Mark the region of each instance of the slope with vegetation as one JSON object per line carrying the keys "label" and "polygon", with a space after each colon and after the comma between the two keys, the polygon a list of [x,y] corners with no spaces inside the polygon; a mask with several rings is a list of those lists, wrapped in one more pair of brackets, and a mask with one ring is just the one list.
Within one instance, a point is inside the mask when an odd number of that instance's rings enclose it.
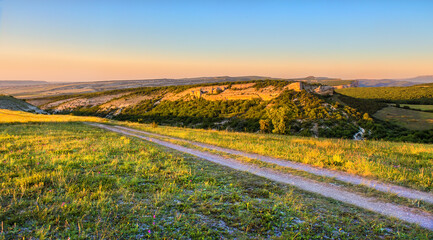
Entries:
{"label": "slope with vegetation", "polygon": [[[33,99],[29,101],[50,112],[67,114],[99,116],[117,120],[123,120],[147,123],[153,122],[184,127],[222,129],[234,131],[264,132],[305,136],[351,138],[381,139],[397,141],[405,141],[433,143],[433,129],[421,130],[411,130],[388,121],[384,118],[372,118],[376,112],[388,105],[376,99],[367,99],[344,95],[347,92],[366,91],[362,88],[355,88],[337,89],[338,94],[333,96],[316,94],[324,89],[322,85],[315,83],[304,83],[281,80],[260,80],[238,83],[232,82],[192,85],[136,88],[132,89],[122,89],[84,94],[70,95]],[[329,93],[329,89],[324,92]]]}
{"label": "slope with vegetation", "polygon": [[366,88],[351,88],[341,89],[335,90],[340,94],[352,97],[359,99],[370,99],[383,102],[392,103],[427,104],[433,104],[433,84],[423,84],[419,85],[405,87],[388,87]]}
{"label": "slope with vegetation", "polygon": [[176,86],[117,90],[106,92],[50,98],[41,106],[47,110],[59,113],[72,113],[78,115],[93,115],[107,117],[118,120],[124,120],[140,122],[156,122],[164,124],[197,128],[210,128],[254,132],[258,131],[309,136],[318,136],[352,138],[359,130],[359,125],[371,121],[368,115],[364,115],[352,108],[335,102],[330,96],[320,95],[322,87],[318,85],[303,84],[280,80],[265,80],[240,83],[231,83],[184,86]]}
{"label": "slope with vegetation", "polygon": [[339,89],[335,91],[339,93],[338,99],[359,110],[367,112],[375,118],[375,123],[371,128],[373,138],[402,141],[433,143],[433,117],[428,109],[433,105],[433,84],[422,84],[408,87],[390,87],[368,88],[346,89]]}
{"label": "slope with vegetation", "polygon": [[30,104],[22,100],[17,99],[11,96],[1,95],[0,96],[0,109],[6,109],[18,111],[23,111],[37,113],[45,113],[45,112],[37,107]]}

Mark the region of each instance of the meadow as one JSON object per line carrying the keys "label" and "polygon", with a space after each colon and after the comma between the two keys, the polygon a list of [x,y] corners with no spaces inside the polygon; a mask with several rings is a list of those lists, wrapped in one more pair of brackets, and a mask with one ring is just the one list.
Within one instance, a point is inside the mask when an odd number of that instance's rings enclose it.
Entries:
{"label": "meadow", "polygon": [[147,131],[190,140],[248,152],[260,154],[308,164],[319,167],[339,170],[354,174],[426,191],[433,191],[433,144],[420,144],[380,141],[358,141],[339,139],[330,139],[292,136],[269,134],[247,133],[183,128],[164,126],[155,127],[150,124],[122,123],[128,126]]}
{"label": "meadow", "polygon": [[85,122],[83,121],[92,122],[107,122],[107,120],[102,118],[94,117],[86,117],[67,115],[52,115],[36,114],[25,112],[8,110],[4,109],[0,109],[0,124],[5,123],[18,123],[41,122]]}
{"label": "meadow", "polygon": [[426,105],[410,104],[400,104],[401,107],[409,107],[410,109],[414,109],[424,111],[433,111],[433,105]]}
{"label": "meadow", "polygon": [[424,229],[308,193],[249,174],[236,171],[135,139],[124,137],[76,122],[38,122],[30,119],[28,123],[0,123],[0,220],[1,224],[0,239],[39,238],[85,239],[196,238],[280,238],[315,239],[330,238],[353,239],[365,237],[376,238],[428,239],[432,237],[432,233]]}
{"label": "meadow", "polygon": [[433,129],[433,112],[426,112],[394,107],[387,107],[375,113],[373,116],[385,121],[388,121],[394,123],[399,126],[404,127],[408,129],[415,130],[428,130]]}
{"label": "meadow", "polygon": [[336,92],[340,94],[360,99],[370,99],[379,101],[388,102],[418,104],[433,104],[433,84],[422,84],[406,87],[376,87],[354,88],[337,89]]}

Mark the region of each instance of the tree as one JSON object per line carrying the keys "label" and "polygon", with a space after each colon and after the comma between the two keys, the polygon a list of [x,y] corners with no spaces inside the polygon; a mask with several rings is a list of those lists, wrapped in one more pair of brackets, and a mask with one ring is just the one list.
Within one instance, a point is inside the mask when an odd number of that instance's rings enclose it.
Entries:
{"label": "tree", "polygon": [[260,132],[264,133],[268,133],[270,130],[270,120],[268,119],[261,119],[260,121],[259,119],[260,128]]}
{"label": "tree", "polygon": [[363,118],[363,120],[368,121],[372,121],[372,117],[371,119],[368,113],[364,113]]}
{"label": "tree", "polygon": [[288,106],[280,106],[282,107],[274,108],[269,108],[267,111],[268,118],[271,119],[274,128],[273,128],[272,132],[275,133],[282,134],[286,133],[287,129],[286,125],[287,125],[288,121],[292,120],[296,115],[296,111],[294,111],[298,109],[293,109]]}

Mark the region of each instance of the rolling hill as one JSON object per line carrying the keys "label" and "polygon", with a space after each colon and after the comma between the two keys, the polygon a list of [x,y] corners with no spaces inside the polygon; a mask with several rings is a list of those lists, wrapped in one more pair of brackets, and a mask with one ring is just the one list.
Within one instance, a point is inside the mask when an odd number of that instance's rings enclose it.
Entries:
{"label": "rolling hill", "polygon": [[353,88],[341,89],[335,90],[341,94],[360,99],[370,99],[383,102],[404,103],[429,104],[433,104],[433,83],[431,84],[422,84],[406,87],[389,87],[367,88],[360,88],[355,89]]}
{"label": "rolling hill", "polygon": [[359,122],[363,117],[361,113],[350,107],[339,104],[330,97],[333,93],[333,87],[320,85],[316,83],[295,82],[280,80],[263,80],[261,81],[250,81],[241,83],[233,82],[177,86],[134,88],[83,94],[33,99],[27,100],[32,104],[36,105],[49,112],[69,114],[99,116],[119,120],[124,120],[140,122],[155,122],[161,124],[199,128],[210,128],[254,132],[258,131],[309,136],[322,136],[352,138],[359,130]]}
{"label": "rolling hill", "polygon": [[34,113],[46,113],[46,112],[33,105],[30,104],[22,100],[17,99],[11,96],[0,95],[0,109],[5,109],[17,111],[31,112]]}

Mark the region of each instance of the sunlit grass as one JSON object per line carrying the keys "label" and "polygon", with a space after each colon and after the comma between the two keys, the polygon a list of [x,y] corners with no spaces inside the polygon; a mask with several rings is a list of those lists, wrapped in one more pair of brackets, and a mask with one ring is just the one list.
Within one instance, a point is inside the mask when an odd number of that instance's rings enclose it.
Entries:
{"label": "sunlit grass", "polygon": [[338,139],[323,139],[265,134],[242,133],[221,131],[181,128],[162,126],[155,128],[145,124],[128,123],[126,125],[143,130],[224,147],[281,158],[325,168],[341,170],[346,172],[407,186],[426,191],[433,191],[433,144],[426,144],[401,143],[381,141],[358,141]]}
{"label": "sunlit grass", "polygon": [[104,119],[95,117],[86,117],[67,115],[53,115],[35,114],[26,112],[6,110],[7,109],[0,109],[0,123],[17,123],[40,122],[85,122],[83,121],[92,122],[105,122],[108,120]]}
{"label": "sunlit grass", "polygon": [[182,155],[140,140],[124,137],[79,123],[28,123],[24,124],[0,124],[0,220],[1,224],[0,239],[44,238],[75,239],[176,238],[263,238],[278,237],[288,239],[295,237],[304,239],[339,238],[388,238],[427,239],[432,237],[429,231],[313,195],[245,173],[235,171],[204,161]]}

